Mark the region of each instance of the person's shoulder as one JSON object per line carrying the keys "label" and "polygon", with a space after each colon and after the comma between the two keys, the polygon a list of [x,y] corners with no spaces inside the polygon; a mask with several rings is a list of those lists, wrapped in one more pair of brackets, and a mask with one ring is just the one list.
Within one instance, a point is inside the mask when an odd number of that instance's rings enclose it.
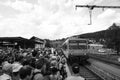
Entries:
{"label": "person's shoulder", "polygon": [[42,74],[37,74],[34,76],[34,80],[43,80],[44,78]]}
{"label": "person's shoulder", "polygon": [[8,75],[4,74],[0,76],[0,80],[11,80],[11,77]]}
{"label": "person's shoulder", "polygon": [[74,77],[75,76],[69,76],[64,80],[72,80]]}
{"label": "person's shoulder", "polygon": [[65,79],[66,80],[85,80],[83,77],[79,76],[70,76]]}
{"label": "person's shoulder", "polygon": [[32,80],[43,80],[44,77],[43,76],[41,72],[38,72],[34,73],[33,77],[34,75],[34,79]]}
{"label": "person's shoulder", "polygon": [[50,77],[48,75],[43,77],[45,78],[42,80],[50,80]]}
{"label": "person's shoulder", "polygon": [[76,78],[80,79],[78,80],[84,80],[86,79],[80,76]]}

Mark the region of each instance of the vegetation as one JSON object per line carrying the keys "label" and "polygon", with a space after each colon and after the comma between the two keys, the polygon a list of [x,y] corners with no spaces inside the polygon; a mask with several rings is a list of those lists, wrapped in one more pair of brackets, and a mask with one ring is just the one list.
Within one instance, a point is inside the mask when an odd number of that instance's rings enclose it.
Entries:
{"label": "vegetation", "polygon": [[120,25],[118,25],[114,23],[112,26],[111,26],[106,30],[96,32],[92,33],[82,34],[83,35],[78,35],[75,37],[83,38],[87,38],[93,40],[95,40],[95,42],[100,43],[104,45],[108,48],[111,48],[116,50],[118,55],[120,51]]}
{"label": "vegetation", "polygon": [[112,29],[106,31],[106,35],[105,33],[106,38],[105,41],[106,39],[106,44],[108,48],[112,48],[116,50],[118,55],[120,51],[120,28],[116,28],[114,29],[110,30]]}

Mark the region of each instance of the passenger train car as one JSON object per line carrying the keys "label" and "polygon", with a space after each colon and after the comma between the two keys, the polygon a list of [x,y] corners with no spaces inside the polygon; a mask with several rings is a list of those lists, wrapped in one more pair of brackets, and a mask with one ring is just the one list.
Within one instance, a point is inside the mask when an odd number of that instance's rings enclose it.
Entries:
{"label": "passenger train car", "polygon": [[71,64],[75,62],[82,64],[85,63],[88,58],[89,58],[87,54],[88,52],[88,39],[76,38],[70,38],[66,40],[62,45],[62,49],[64,53],[64,54],[66,57],[69,63]]}

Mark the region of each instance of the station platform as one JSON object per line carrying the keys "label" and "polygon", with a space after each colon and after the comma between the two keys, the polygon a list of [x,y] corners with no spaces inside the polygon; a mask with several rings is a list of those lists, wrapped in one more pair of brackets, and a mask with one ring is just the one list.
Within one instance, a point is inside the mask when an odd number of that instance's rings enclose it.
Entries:
{"label": "station platform", "polygon": [[67,64],[64,66],[66,66],[67,76],[71,76],[72,74],[72,72]]}

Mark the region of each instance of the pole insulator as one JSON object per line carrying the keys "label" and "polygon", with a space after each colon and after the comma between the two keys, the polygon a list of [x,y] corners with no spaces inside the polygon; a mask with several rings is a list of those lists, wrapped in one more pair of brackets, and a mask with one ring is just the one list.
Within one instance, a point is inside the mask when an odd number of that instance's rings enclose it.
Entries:
{"label": "pole insulator", "polygon": [[90,23],[87,25],[91,25],[92,23],[92,11],[89,7],[89,11],[90,19]]}

